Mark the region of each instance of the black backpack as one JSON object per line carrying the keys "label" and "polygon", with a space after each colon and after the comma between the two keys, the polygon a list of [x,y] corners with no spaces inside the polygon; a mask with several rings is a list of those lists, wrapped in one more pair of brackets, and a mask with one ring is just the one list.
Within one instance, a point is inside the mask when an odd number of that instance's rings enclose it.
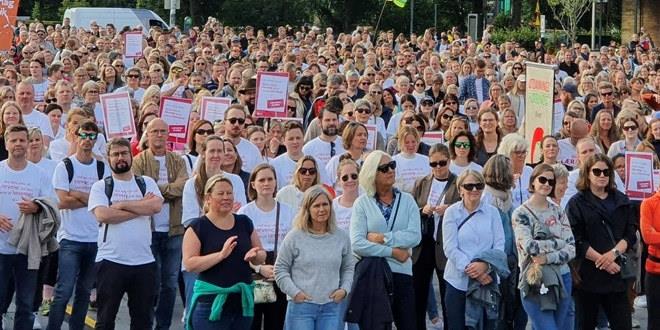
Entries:
{"label": "black backpack", "polygon": [[[71,183],[74,176],[74,168],[71,160],[68,156],[62,160],[65,165],[66,170],[68,175],[68,179],[69,183]],[[105,165],[102,161],[97,160],[97,169],[98,179],[100,180],[102,179],[104,175]]]}
{"label": "black backpack", "polygon": [[[113,193],[114,187],[114,180],[112,176],[109,176],[104,179],[105,191],[105,195],[107,196],[109,205],[113,205],[112,204],[111,198]],[[135,176],[135,180],[141,193],[143,197],[146,195],[146,182],[142,176]],[[105,224],[105,226],[103,238],[103,242],[107,242],[106,241],[108,230],[108,224]]]}

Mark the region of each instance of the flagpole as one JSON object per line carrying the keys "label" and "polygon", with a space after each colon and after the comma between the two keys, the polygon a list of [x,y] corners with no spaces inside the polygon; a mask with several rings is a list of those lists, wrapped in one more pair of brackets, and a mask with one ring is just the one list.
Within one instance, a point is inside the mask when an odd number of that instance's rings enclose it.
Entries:
{"label": "flagpole", "polygon": [[392,1],[390,0],[385,0],[379,16],[375,30],[374,37],[374,43],[377,42],[378,38],[378,33],[379,27],[384,11],[386,5],[388,1]]}

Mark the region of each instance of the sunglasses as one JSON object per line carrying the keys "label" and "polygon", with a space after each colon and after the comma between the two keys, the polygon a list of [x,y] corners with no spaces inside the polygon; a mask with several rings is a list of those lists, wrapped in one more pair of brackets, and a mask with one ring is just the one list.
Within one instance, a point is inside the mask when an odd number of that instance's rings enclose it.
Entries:
{"label": "sunglasses", "polygon": [[395,170],[396,168],[396,161],[393,160],[386,164],[383,164],[377,167],[377,170],[382,173],[387,173],[391,170]]}
{"label": "sunglasses", "polygon": [[609,177],[610,175],[610,170],[608,169],[606,169],[592,168],[591,171],[594,176],[599,177],[603,176],[605,177]]}
{"label": "sunglasses", "polygon": [[442,117],[442,119],[449,120],[453,118],[453,115],[443,114]]}
{"label": "sunglasses", "polygon": [[354,113],[353,111],[347,111],[345,114],[346,115],[344,116],[351,117],[355,114]]}
{"label": "sunglasses", "polygon": [[480,191],[484,189],[485,188],[485,184],[483,183],[467,183],[462,185],[462,188],[468,191],[474,191],[475,189],[478,191]]}
{"label": "sunglasses", "polygon": [[[172,73],[177,74],[183,72],[183,69],[178,67],[174,67],[176,68],[172,68],[171,71]],[[154,71],[156,71],[155,69]],[[160,71],[159,69],[158,71]]]}
{"label": "sunglasses", "polygon": [[305,175],[315,175],[317,172],[316,168],[307,168],[301,167],[298,171],[300,174]]}
{"label": "sunglasses", "polygon": [[543,176],[539,176],[538,179],[539,183],[542,184],[547,184],[554,187],[556,182],[556,180],[555,179],[551,179]]}
{"label": "sunglasses", "polygon": [[624,132],[625,131],[633,131],[637,129],[639,127],[632,125],[634,126],[625,126],[622,128]]}
{"label": "sunglasses", "polygon": [[196,134],[201,135],[213,135],[215,133],[213,129],[197,129],[195,132]]}
{"label": "sunglasses", "polygon": [[434,103],[430,101],[427,101],[420,103],[424,106],[433,106]]}
{"label": "sunglasses", "polygon": [[55,98],[48,98],[44,101],[48,104],[52,103],[56,103],[57,101],[57,99]]}
{"label": "sunglasses", "polygon": [[141,77],[138,75],[130,74],[132,75],[127,75],[128,78],[132,78],[136,79]]}
{"label": "sunglasses", "polygon": [[378,95],[382,94],[382,91],[370,91],[370,94],[374,95]]}
{"label": "sunglasses", "polygon": [[86,139],[91,140],[96,140],[98,134],[96,133],[84,133],[80,132],[82,133],[78,133],[78,135],[82,140]]}
{"label": "sunglasses", "polygon": [[613,92],[607,92],[605,93],[600,93],[602,97],[603,96],[612,96],[613,94]]}
{"label": "sunglasses", "polygon": [[299,88],[301,90],[305,90],[305,91],[313,89],[311,88],[313,87],[301,85]]}
{"label": "sunglasses", "polygon": [[448,163],[448,161],[446,160],[441,160],[443,161],[430,162],[429,164],[431,168],[441,167],[445,167]]}
{"label": "sunglasses", "polygon": [[455,142],[454,145],[454,147],[461,149],[467,149],[471,148],[471,143],[469,142]]}
{"label": "sunglasses", "polygon": [[452,102],[446,102],[443,104],[448,105],[457,105],[457,102],[450,101]]}
{"label": "sunglasses", "polygon": [[425,87],[425,85],[423,84],[415,84],[415,87]]}
{"label": "sunglasses", "polygon": [[230,118],[226,120],[233,125],[235,125],[237,123],[241,125],[243,125],[245,123],[245,119],[243,118]]}
{"label": "sunglasses", "polygon": [[357,112],[361,114],[371,114],[371,110],[367,108],[357,108],[356,111]]}
{"label": "sunglasses", "polygon": [[343,175],[341,178],[341,179],[343,182],[347,182],[349,179],[349,178],[355,181],[356,180],[358,179],[358,174],[354,173],[353,173],[349,175]]}

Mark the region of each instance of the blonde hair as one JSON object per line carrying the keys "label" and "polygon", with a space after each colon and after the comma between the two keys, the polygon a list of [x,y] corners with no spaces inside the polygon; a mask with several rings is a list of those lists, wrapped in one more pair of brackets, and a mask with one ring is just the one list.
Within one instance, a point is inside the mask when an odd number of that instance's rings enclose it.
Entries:
{"label": "blonde hair", "polygon": [[378,169],[382,158],[385,157],[391,158],[388,154],[382,151],[378,150],[374,150],[365,159],[359,174],[359,184],[365,191],[368,196],[373,196],[376,192],[376,183],[375,181]]}
{"label": "blonde hair", "polygon": [[316,160],[313,156],[307,155],[299,159],[296,165],[296,167],[292,178],[292,182],[296,188],[300,188],[302,185],[299,172],[300,168],[302,168],[305,161],[310,161],[314,163],[314,167],[316,170],[315,179],[311,186],[320,184],[320,177],[319,166]]}
{"label": "blonde hair", "polygon": [[336,223],[335,214],[332,205],[332,198],[326,189],[321,185],[316,184],[305,191],[301,205],[301,207],[293,221],[293,228],[306,232],[310,232],[311,224],[312,220],[310,210],[313,203],[320,197],[325,196],[329,204],[329,210],[330,214],[326,224],[326,232],[334,232],[336,229]]}

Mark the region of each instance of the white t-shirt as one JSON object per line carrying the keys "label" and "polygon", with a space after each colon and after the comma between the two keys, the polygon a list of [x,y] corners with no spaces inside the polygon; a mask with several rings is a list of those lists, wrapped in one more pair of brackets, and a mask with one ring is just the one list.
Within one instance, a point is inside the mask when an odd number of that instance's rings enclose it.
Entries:
{"label": "white t-shirt", "polygon": [[37,163],[33,163],[36,165],[49,177],[52,177],[53,175],[58,162],[45,158],[41,158],[41,160]]}
{"label": "white t-shirt", "polygon": [[561,163],[574,169],[577,165],[577,152],[576,147],[571,142],[570,138],[567,138],[558,140],[559,153],[558,154],[557,160]]}
{"label": "white t-shirt", "polygon": [[[159,232],[169,232],[169,227],[170,207],[168,203],[163,203],[161,211],[153,216],[154,224],[154,231]],[[165,156],[155,156],[154,158],[158,161],[159,165],[159,171],[157,185],[163,185],[168,184],[168,176]]]}
{"label": "white t-shirt", "polygon": [[333,210],[335,214],[336,222],[337,227],[349,233],[350,221],[352,214],[352,208],[348,208],[343,206],[339,203],[340,195],[333,200]]}
{"label": "white t-shirt", "polygon": [[[324,182],[334,187],[338,180],[337,174],[338,175],[337,171],[339,164],[339,160],[342,155],[336,155],[330,159],[325,168],[325,173],[329,182],[326,182],[322,175],[321,180]],[[362,166],[363,161],[361,159],[357,161],[358,166]]]}
{"label": "white t-shirt", "polygon": [[528,190],[529,186],[529,183],[533,169],[529,166],[524,166],[521,174],[518,180],[514,180],[514,186],[512,189],[512,204],[514,209],[519,207],[524,202],[529,198],[529,194]]}
{"label": "white t-shirt", "polygon": [[186,165],[186,169],[188,174],[188,177],[192,177],[192,172],[193,174],[194,169],[196,169],[199,159],[198,157],[190,154],[186,154],[181,156],[184,160]]}
{"label": "white t-shirt", "polygon": [[[51,141],[51,142],[48,148],[49,158],[57,162],[71,155],[68,154],[70,146],[70,142],[68,142],[65,137]],[[93,154],[101,157],[105,159],[106,157],[106,146],[107,142],[103,134],[99,134],[92,150]]]}
{"label": "white t-shirt", "polygon": [[296,166],[297,162],[290,158],[288,154],[285,153],[278,156],[269,163],[275,168],[277,180],[277,187],[278,191],[287,185],[292,183],[292,179]]}
{"label": "white t-shirt", "polygon": [[336,155],[340,155],[345,153],[342,140],[338,135],[334,142],[334,154],[331,153],[332,145],[330,142],[323,141],[320,137],[311,140],[304,145],[302,150],[305,155],[309,155],[314,157],[318,163],[319,167],[324,169],[331,158]]}
{"label": "white t-shirt", "polygon": [[[95,215],[85,207],[75,209],[60,209],[61,223],[58,233],[58,240],[65,239],[78,242],[87,242],[85,243],[97,242],[99,228]],[[53,188],[67,192],[71,191],[90,192],[92,186],[95,182],[99,181],[97,167],[97,160],[94,158],[90,164],[83,164],[75,157],[70,157],[74,173],[71,183],[68,179],[68,173],[63,162],[58,163],[55,169],[52,182]],[[103,174],[104,177],[109,176],[111,172],[106,164]]]}
{"label": "white t-shirt", "polygon": [[[277,210],[277,206],[270,211],[266,212],[257,207],[256,202],[252,202],[240,208],[237,214],[243,214],[247,216],[251,219],[258,234],[263,247],[267,251],[274,251],[275,241],[275,234]],[[295,214],[294,210],[284,203],[280,203],[279,231],[278,232],[278,250],[281,245],[287,233],[290,231]]]}
{"label": "white t-shirt", "polygon": [[[142,265],[153,262],[155,260],[150,247],[152,239],[151,216],[139,216],[133,219],[117,224],[103,224],[98,231],[98,248],[96,262],[105,260],[129,266]],[[114,186],[111,201],[116,202],[134,200],[140,200],[144,198],[133,176],[129,181],[114,179]],[[105,182],[101,180],[93,184],[90,192],[87,209],[93,212],[97,207],[108,207],[109,203],[105,191]],[[146,193],[151,193],[163,199],[156,182],[151,177],[143,176],[146,186]]]}
{"label": "white t-shirt", "polygon": [[259,164],[264,163],[264,159],[256,146],[249,141],[241,137],[239,144],[235,146],[242,161],[242,170],[246,172],[251,173],[254,168]]}
{"label": "white t-shirt", "polygon": [[134,90],[127,86],[123,86],[123,87],[116,89],[113,93],[129,92],[128,93],[133,96],[131,97],[140,103],[142,103],[143,98],[145,90],[143,88],[139,87],[138,88]]}
{"label": "white t-shirt", "polygon": [[403,112],[399,112],[395,114],[390,118],[386,131],[386,140],[389,140],[392,136],[396,136],[396,134],[398,130],[402,116],[403,116]]}
{"label": "white t-shirt", "polygon": [[46,79],[41,83],[32,83],[32,85],[34,89],[34,101],[37,102],[44,102],[45,98],[45,95],[47,91],[49,83],[48,79]]}
{"label": "white t-shirt", "polygon": [[[191,223],[193,219],[197,218],[203,215],[203,211],[200,206],[195,189],[195,177],[191,177],[185,182],[182,199],[182,225],[187,226]],[[247,201],[244,184],[241,178],[237,175],[225,172],[223,172],[223,176],[227,178],[232,182],[234,195],[234,203],[237,203],[241,206],[246,205]]]}
{"label": "white t-shirt", "polygon": [[431,173],[428,157],[417,153],[413,154],[410,158],[403,153],[399,153],[391,158],[397,162],[396,171],[396,176],[395,187],[405,192],[412,193],[414,186],[416,180]]}
{"label": "white t-shirt", "polygon": [[[177,88],[175,92],[171,95],[171,97],[175,97],[182,98],[185,90],[185,86],[183,85]],[[172,82],[168,82],[170,83],[164,83],[160,89],[161,93],[168,91],[174,87],[174,83]]]}
{"label": "white t-shirt", "polygon": [[277,201],[288,205],[297,212],[300,208],[303,200],[304,193],[300,190],[293,184],[289,184],[278,191],[276,198]]}
{"label": "white t-shirt", "polygon": [[476,79],[475,80],[475,86],[477,97],[477,101],[480,105],[484,102],[483,85],[483,78],[478,78]]}
{"label": "white t-shirt", "polygon": [[25,124],[29,129],[34,127],[39,128],[44,136],[48,136],[52,140],[54,136],[51,125],[49,119],[47,115],[43,113],[33,109],[31,113],[27,115],[23,113],[23,119]]}
{"label": "white t-shirt", "polygon": [[478,164],[474,162],[470,162],[467,166],[461,166],[457,165],[453,160],[450,163],[449,168],[450,172],[451,172],[457,176],[460,176],[465,170],[470,169],[481,172],[484,168]]}
{"label": "white t-shirt", "polygon": [[[50,177],[35,164],[28,162],[26,167],[20,171],[16,171],[10,168],[5,161],[0,162],[0,214],[6,216],[15,227],[21,214],[18,207],[17,202],[22,201],[24,197],[31,199],[41,197],[45,197],[54,201],[57,199],[52,195],[53,191]],[[11,232],[4,232],[0,231],[0,254],[16,254],[16,247],[6,244]]]}

